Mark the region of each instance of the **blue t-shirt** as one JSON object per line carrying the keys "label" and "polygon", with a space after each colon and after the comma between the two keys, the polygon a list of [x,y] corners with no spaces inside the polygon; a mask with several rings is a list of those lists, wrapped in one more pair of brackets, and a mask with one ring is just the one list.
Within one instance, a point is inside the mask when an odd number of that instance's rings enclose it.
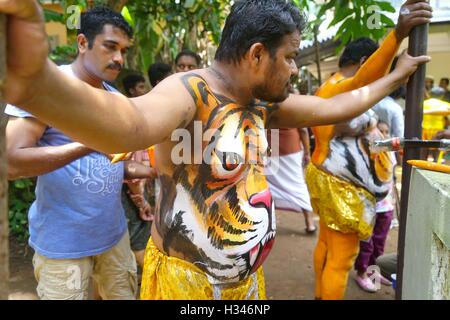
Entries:
{"label": "blue t-shirt", "polygon": [[[97,255],[108,250],[118,243],[125,234],[127,227],[125,216],[121,201],[121,189],[123,180],[124,168],[123,163],[112,164],[105,155],[93,152],[72,162],[61,168],[37,178],[36,199],[29,211],[30,245],[39,254],[46,257],[56,259],[77,258]],[[47,127],[42,137],[38,143],[39,146],[58,146],[73,142],[70,138],[54,128]],[[6,114],[17,117],[33,117],[32,115],[14,106],[8,105],[5,110]],[[59,67],[63,72],[74,76],[70,65]],[[116,91],[110,86],[104,84],[105,89],[109,91]]]}

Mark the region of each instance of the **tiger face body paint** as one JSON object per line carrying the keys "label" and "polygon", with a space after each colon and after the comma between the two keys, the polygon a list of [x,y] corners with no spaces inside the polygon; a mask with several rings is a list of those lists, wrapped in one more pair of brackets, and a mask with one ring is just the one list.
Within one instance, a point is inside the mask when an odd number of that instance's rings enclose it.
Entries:
{"label": "tiger face body paint", "polygon": [[[262,265],[273,245],[276,227],[274,206],[264,174],[264,165],[268,150],[268,144],[264,130],[269,116],[275,105],[257,101],[248,106],[240,106],[223,96],[215,95],[201,77],[191,74],[182,77],[185,86],[191,94],[196,104],[197,112],[194,121],[202,124],[203,141],[201,147],[203,154],[202,162],[198,163],[198,154],[192,154],[190,162],[170,166],[167,161],[158,161],[158,145],[155,149],[156,165],[160,172],[161,192],[156,210],[155,224],[157,232],[161,237],[163,250],[169,255],[174,254],[195,265],[207,274],[211,283],[232,283],[245,279]],[[192,132],[195,126],[186,128]],[[212,132],[210,136],[203,133]]]}

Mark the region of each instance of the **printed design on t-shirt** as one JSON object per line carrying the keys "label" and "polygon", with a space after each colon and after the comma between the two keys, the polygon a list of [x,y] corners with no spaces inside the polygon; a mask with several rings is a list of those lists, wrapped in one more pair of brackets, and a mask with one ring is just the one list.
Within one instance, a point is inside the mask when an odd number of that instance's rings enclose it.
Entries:
{"label": "printed design on t-shirt", "polygon": [[123,177],[123,166],[119,164],[111,164],[109,160],[104,156],[99,156],[95,157],[84,157],[76,161],[76,175],[73,177],[72,182],[75,186],[84,186],[87,192],[93,194],[107,195],[113,193],[119,193],[121,188]]}

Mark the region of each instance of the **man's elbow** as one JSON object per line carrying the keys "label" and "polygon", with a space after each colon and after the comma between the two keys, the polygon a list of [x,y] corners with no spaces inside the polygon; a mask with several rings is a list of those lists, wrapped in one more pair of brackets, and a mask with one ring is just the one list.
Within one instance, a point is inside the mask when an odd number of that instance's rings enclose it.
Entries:
{"label": "man's elbow", "polygon": [[9,181],[16,180],[22,178],[24,178],[24,174],[23,170],[18,164],[18,162],[16,158],[7,151],[7,178]]}
{"label": "man's elbow", "polygon": [[8,164],[7,175],[7,179],[10,181],[16,180],[20,178],[20,171],[12,165],[10,164]]}

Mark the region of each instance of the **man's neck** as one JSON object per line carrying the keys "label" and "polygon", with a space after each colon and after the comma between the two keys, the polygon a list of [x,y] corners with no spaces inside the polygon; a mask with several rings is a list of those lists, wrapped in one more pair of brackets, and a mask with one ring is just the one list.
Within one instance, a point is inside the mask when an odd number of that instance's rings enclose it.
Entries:
{"label": "man's neck", "polygon": [[77,58],[71,65],[74,75],[81,80],[96,88],[103,88],[103,80],[95,76],[88,72],[88,70],[86,69],[81,61],[81,59]]}
{"label": "man's neck", "polygon": [[215,61],[214,61],[212,65],[207,69],[209,73],[214,79],[214,86],[220,88],[224,95],[241,105],[247,105],[253,102],[254,98],[252,93],[248,82],[244,76],[245,72],[237,65]]}
{"label": "man's neck", "polygon": [[348,78],[352,77],[356,74],[360,67],[360,65],[352,65],[350,66],[342,67],[339,72],[346,78]]}

